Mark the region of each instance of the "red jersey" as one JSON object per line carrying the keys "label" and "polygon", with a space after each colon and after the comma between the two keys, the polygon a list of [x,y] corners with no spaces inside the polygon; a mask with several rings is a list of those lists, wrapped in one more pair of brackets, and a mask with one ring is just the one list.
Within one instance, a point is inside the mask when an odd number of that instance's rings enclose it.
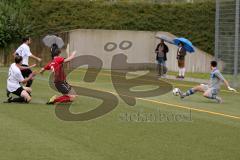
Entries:
{"label": "red jersey", "polygon": [[43,68],[46,70],[52,70],[54,73],[54,82],[62,82],[66,81],[66,78],[63,67],[64,59],[63,57],[57,56]]}

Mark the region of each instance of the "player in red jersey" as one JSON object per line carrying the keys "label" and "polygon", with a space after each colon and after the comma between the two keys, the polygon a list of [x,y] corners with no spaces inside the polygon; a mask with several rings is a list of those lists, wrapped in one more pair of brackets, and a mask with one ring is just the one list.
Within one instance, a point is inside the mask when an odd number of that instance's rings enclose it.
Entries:
{"label": "player in red jersey", "polygon": [[66,76],[64,72],[63,65],[63,64],[71,61],[75,56],[76,52],[74,51],[68,58],[64,59],[63,57],[59,56],[61,52],[61,51],[56,44],[53,44],[52,49],[51,47],[52,61],[48,63],[45,67],[40,70],[41,75],[46,70],[51,70],[54,74],[54,84],[57,90],[63,94],[63,96],[58,96],[60,97],[54,96],[46,103],[49,104],[53,104],[60,103],[71,102],[75,99],[76,95],[74,91],[73,91],[71,87],[66,81]]}

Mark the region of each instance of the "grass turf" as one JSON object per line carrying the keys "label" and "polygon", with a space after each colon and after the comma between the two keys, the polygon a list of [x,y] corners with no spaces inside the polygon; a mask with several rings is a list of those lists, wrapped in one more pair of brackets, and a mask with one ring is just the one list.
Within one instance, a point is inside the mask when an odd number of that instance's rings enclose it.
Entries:
{"label": "grass turf", "polygon": [[[84,122],[71,122],[63,121],[57,118],[54,111],[54,106],[45,105],[45,102],[53,95],[57,93],[48,86],[48,74],[42,76],[37,76],[33,85],[32,102],[29,104],[5,104],[1,102],[6,99],[5,90],[6,86],[7,68],[1,68],[0,77],[0,86],[1,90],[0,95],[0,143],[0,160],[22,159],[27,160],[43,159],[54,160],[77,160],[81,159],[88,160],[92,159],[97,160],[127,159],[132,160],[140,159],[144,160],[148,159],[155,160],[163,159],[168,160],[176,159],[181,160],[204,159],[233,160],[240,159],[240,155],[239,151],[240,145],[240,121],[239,94],[235,94],[223,91],[219,94],[224,100],[224,104],[218,104],[197,94],[182,101],[170,93],[156,97],[151,97],[137,100],[137,104],[133,107],[129,106],[118,97],[119,103],[116,109],[109,113],[99,118]],[[82,81],[84,74],[84,70],[79,70],[72,73],[68,79],[72,84],[90,88],[113,92],[117,92],[113,89],[109,71],[103,71],[98,77],[96,82],[92,83],[86,83]],[[160,112],[165,114],[186,115],[191,117],[191,121],[177,121],[171,120],[140,122],[135,119],[122,119],[122,115],[128,114],[131,117],[139,113],[154,114]],[[71,112],[84,112],[92,109],[102,102],[93,98],[79,96],[71,107]],[[170,80],[169,82],[184,90],[196,84]],[[191,115],[189,108],[192,108]]]}

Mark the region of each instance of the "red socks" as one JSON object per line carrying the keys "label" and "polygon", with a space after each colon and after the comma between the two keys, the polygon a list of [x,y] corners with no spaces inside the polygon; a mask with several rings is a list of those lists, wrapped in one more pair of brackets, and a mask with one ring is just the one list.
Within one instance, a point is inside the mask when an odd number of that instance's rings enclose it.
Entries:
{"label": "red socks", "polygon": [[57,97],[54,101],[54,103],[58,103],[71,102],[70,97],[66,95],[62,95],[64,96]]}

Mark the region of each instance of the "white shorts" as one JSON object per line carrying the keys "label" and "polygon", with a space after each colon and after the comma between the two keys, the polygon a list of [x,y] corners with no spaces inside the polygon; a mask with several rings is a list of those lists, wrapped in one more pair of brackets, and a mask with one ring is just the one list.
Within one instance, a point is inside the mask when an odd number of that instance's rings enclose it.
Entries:
{"label": "white shorts", "polygon": [[208,92],[208,96],[211,97],[214,95],[217,95],[219,91],[220,90],[215,88],[211,88],[207,85],[203,84],[201,84],[201,86],[204,92]]}

